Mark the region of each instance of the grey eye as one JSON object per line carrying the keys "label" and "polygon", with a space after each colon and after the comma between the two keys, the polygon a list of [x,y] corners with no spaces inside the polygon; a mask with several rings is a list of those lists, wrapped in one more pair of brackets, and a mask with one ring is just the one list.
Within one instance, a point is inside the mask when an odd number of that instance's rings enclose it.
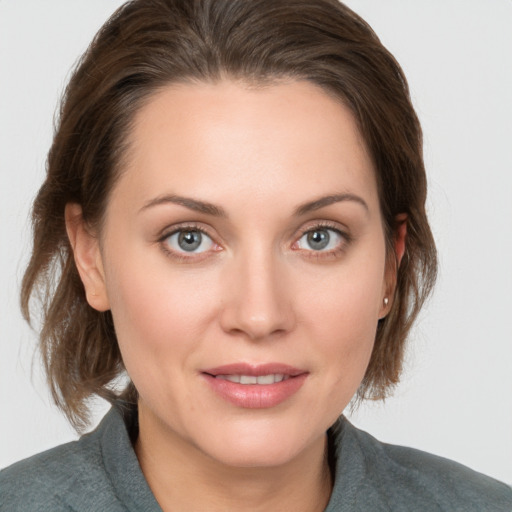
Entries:
{"label": "grey eye", "polygon": [[214,245],[212,240],[208,235],[197,230],[182,230],[174,233],[167,238],[167,243],[171,248],[173,250],[179,252],[200,253],[209,250]]}
{"label": "grey eye", "polygon": [[202,239],[202,234],[199,232],[180,232],[178,235],[178,244],[180,248],[188,252],[194,251],[201,245]]}
{"label": "grey eye", "polygon": [[330,240],[330,233],[326,230],[315,230],[307,234],[307,242],[310,247],[315,250],[321,250],[325,249],[328,245]]}
{"label": "grey eye", "polygon": [[335,230],[328,228],[318,228],[307,232],[298,240],[298,248],[303,249],[317,251],[323,251],[335,249],[342,242],[342,234]]}

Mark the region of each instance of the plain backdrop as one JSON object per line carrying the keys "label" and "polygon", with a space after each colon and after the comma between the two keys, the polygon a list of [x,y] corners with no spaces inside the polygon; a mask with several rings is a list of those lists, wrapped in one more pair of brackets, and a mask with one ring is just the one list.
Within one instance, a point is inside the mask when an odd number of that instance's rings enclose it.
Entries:
{"label": "plain backdrop", "polygon": [[[367,404],[350,416],[353,422],[382,440],[418,448],[448,457],[512,484],[512,70],[512,0],[347,0],[347,4],[364,17],[404,67],[425,133],[425,155],[430,187],[428,208],[440,255],[440,275],[435,293],[411,336],[403,378],[393,397],[382,404]],[[43,178],[46,153],[51,141],[53,114],[70,69],[108,15],[123,2],[115,0],[0,0],[0,411],[0,467],[77,437],[50,401],[37,357],[33,357],[37,336],[24,323],[18,310],[19,282],[30,251],[29,206]],[[95,406],[95,422],[106,412],[105,403]]]}

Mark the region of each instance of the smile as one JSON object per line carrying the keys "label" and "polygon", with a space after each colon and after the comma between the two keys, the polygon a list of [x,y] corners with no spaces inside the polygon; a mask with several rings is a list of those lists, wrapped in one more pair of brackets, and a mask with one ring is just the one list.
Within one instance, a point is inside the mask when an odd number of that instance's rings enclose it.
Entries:
{"label": "smile", "polygon": [[283,381],[290,378],[290,376],[282,374],[271,374],[258,376],[250,375],[232,375],[219,375],[215,376],[215,378],[229,381],[234,383],[238,383],[244,385],[252,384],[265,385],[269,385]]}
{"label": "smile", "polygon": [[293,397],[300,389],[307,379],[310,372],[287,365],[276,363],[253,365],[242,363],[235,363],[205,370],[201,374],[215,395],[237,407],[249,409],[263,409],[275,407]]}

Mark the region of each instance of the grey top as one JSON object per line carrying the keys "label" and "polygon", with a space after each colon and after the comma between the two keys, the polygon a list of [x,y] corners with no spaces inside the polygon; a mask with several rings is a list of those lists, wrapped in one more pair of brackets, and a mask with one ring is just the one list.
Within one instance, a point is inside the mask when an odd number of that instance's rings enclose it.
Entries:
{"label": "grey top", "polygon": [[[382,443],[342,418],[336,427],[329,432],[335,475],[335,484],[326,512],[357,511],[427,512],[431,511],[470,512],[512,512],[512,490],[506,485],[451,461],[416,450]],[[68,443],[19,462],[0,472],[0,512],[36,511],[55,512],[65,511],[152,512],[161,511],[142,473],[130,439],[137,435],[136,408],[114,407],[105,417],[96,430],[74,442]]]}

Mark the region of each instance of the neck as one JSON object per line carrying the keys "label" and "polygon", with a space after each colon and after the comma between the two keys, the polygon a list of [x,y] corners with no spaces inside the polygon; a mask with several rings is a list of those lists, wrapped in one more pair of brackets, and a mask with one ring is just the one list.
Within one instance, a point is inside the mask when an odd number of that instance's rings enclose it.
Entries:
{"label": "neck", "polygon": [[263,467],[233,467],[214,459],[168,429],[156,427],[139,408],[139,434],[134,448],[145,477],[162,510],[175,512],[200,510],[219,511],[242,510],[261,511],[275,510],[301,512],[320,512],[326,508],[332,487],[327,457],[327,436],[322,436],[291,460],[277,466]]}

